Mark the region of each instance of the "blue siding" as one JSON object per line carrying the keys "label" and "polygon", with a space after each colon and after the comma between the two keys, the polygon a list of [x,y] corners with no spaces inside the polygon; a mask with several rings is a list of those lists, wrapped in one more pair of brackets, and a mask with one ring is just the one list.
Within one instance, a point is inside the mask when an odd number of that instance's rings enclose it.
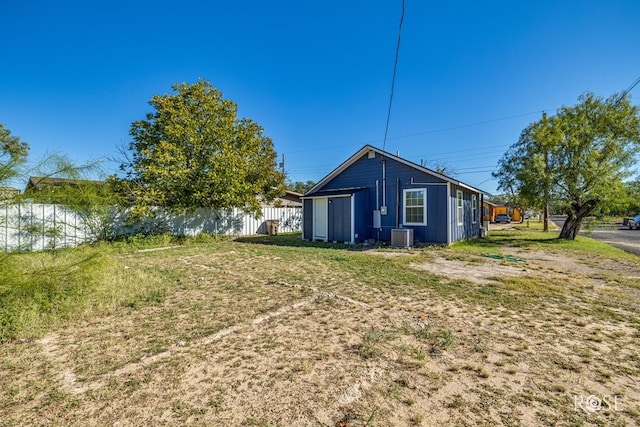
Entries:
{"label": "blue siding", "polygon": [[[382,230],[373,229],[373,212],[376,208],[376,180],[378,180],[378,202],[381,207],[383,203],[383,159],[377,152],[375,158],[369,159],[366,154],[333,179],[322,187],[322,191],[356,187],[365,187],[367,189],[356,193],[356,223],[355,231],[358,236],[357,241],[368,239],[390,240],[391,230],[402,225],[403,211],[403,190],[411,188],[427,188],[427,226],[406,226],[414,229],[414,239],[418,242],[447,243],[446,203],[446,184],[443,180],[387,157],[384,158],[386,173],[386,197],[387,215],[382,215]],[[412,177],[416,184],[411,184]],[[400,210],[397,203],[400,199]]]}
{"label": "blue siding", "polygon": [[309,199],[305,199],[301,202],[303,202],[303,231],[302,238],[304,239],[311,240],[313,237],[313,200]]}
{"label": "blue siding", "polygon": [[[445,244],[480,236],[480,198],[476,192],[455,185],[439,177],[422,171],[417,168],[376,152],[374,158],[369,158],[366,152],[316,191],[344,190],[345,194],[352,194],[354,199],[354,233],[356,243],[367,239],[390,240],[391,230],[403,225],[403,190],[426,188],[426,226],[407,225],[403,227],[414,229],[414,238],[416,242]],[[304,215],[303,236],[311,239],[313,219],[312,201],[307,199],[304,204]],[[383,185],[385,185],[387,214],[381,217],[382,229],[373,229],[373,212],[379,207],[383,206]],[[464,224],[458,227],[456,217],[456,192],[460,188],[464,195]],[[472,224],[471,209],[471,197],[474,193],[478,199],[478,220]],[[386,169],[386,184],[383,180],[383,161]],[[378,181],[378,191],[376,194],[376,181]]]}
{"label": "blue siding", "polygon": [[330,197],[328,200],[328,235],[328,241],[351,242],[351,197]]}
{"label": "blue siding", "polygon": [[[458,186],[452,185],[451,188],[451,196],[450,200],[451,206],[451,219],[449,224],[451,231],[452,239],[451,243],[458,241],[479,237],[480,235],[480,218],[479,195],[476,193]],[[457,211],[457,192],[462,190],[463,198],[463,224],[458,226]],[[478,210],[476,222],[473,224],[472,211],[472,194],[475,194],[478,199]]]}
{"label": "blue siding", "polygon": [[373,229],[373,213],[370,209],[369,200],[369,191],[359,191],[354,194],[354,210],[355,212],[354,217],[355,221],[354,228],[354,238],[356,242],[363,241],[367,239],[374,238],[375,236],[370,235]]}

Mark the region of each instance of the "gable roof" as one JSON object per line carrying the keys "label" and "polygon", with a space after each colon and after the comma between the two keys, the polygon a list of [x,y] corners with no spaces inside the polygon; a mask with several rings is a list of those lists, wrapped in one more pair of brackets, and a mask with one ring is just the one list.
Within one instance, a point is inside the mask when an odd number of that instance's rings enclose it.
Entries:
{"label": "gable roof", "polygon": [[79,186],[83,184],[105,185],[105,181],[100,181],[76,179],[60,178],[51,177],[31,176],[28,181],[25,190],[25,192],[31,189],[36,190],[42,190],[46,188],[58,188],[70,186]]}
{"label": "gable roof", "polygon": [[413,168],[420,172],[433,176],[442,180],[456,185],[479,193],[489,194],[485,192],[455,179],[449,177],[427,168],[369,145],[366,145],[358,151],[344,162],[323,178],[305,194],[306,197],[317,192],[330,181],[341,173],[358,160],[365,154],[372,151],[382,156],[393,160]]}

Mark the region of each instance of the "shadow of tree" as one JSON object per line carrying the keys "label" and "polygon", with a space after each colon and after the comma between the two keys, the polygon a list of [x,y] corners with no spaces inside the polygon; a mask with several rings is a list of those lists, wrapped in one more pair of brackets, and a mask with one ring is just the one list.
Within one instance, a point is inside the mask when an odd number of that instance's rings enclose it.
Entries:
{"label": "shadow of tree", "polygon": [[132,219],[128,211],[123,211],[113,220],[118,223],[117,227],[119,236],[128,236],[138,234],[150,234],[171,233],[178,236],[195,236],[201,233],[231,235],[242,233],[245,215],[241,212],[227,211],[213,211],[209,209],[197,209],[194,213],[179,214],[161,210],[154,211],[154,215],[140,219]]}
{"label": "shadow of tree", "polygon": [[551,246],[567,244],[567,240],[559,238],[557,232],[549,233],[545,233],[539,232],[528,238],[526,232],[516,231],[508,232],[493,233],[488,237],[482,237],[462,242],[459,244],[469,247],[482,248],[488,250],[503,247],[528,247],[549,245]]}

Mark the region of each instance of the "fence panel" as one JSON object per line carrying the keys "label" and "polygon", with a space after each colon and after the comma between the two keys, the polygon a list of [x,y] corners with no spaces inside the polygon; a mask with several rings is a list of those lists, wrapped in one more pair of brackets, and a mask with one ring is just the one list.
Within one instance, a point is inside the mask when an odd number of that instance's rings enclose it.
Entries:
{"label": "fence panel", "polygon": [[87,229],[84,225],[82,217],[77,213],[61,205],[37,204],[2,204],[0,208],[0,251],[6,252],[23,251],[38,251],[50,249],[76,246],[91,239]]}
{"label": "fence panel", "polygon": [[[126,221],[128,216],[126,211],[111,216],[111,224],[114,236],[125,236],[139,233],[164,232],[182,236],[193,236],[203,233],[230,235],[266,234],[266,220],[279,220],[279,232],[297,232],[301,230],[302,218],[302,209],[298,207],[263,207],[262,217],[257,218],[238,209],[223,211],[217,211],[210,209],[198,209],[193,214],[178,215],[158,210],[153,218],[147,218],[133,224]],[[0,209],[0,251],[6,252],[25,251],[36,251],[74,246],[96,239],[90,227],[81,214],[61,205],[43,204],[1,204]]]}

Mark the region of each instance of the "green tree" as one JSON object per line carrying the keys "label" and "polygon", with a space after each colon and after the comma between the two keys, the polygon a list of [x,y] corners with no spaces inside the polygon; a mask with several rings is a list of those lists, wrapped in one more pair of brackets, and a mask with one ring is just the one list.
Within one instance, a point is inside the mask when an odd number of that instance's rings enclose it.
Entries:
{"label": "green tree", "polygon": [[316,185],[316,182],[311,180],[307,180],[306,182],[300,181],[290,182],[286,184],[287,190],[288,190],[302,194],[306,193],[308,191],[314,186]]}
{"label": "green tree", "polygon": [[523,131],[518,142],[511,146],[499,162],[499,170],[493,175],[498,178],[499,188],[518,195],[529,206],[543,208],[551,201],[568,206],[568,216],[559,237],[574,240],[580,229],[583,219],[597,209],[624,196],[625,192],[623,181],[629,174],[629,169],[634,163],[637,150],[640,146],[640,119],[637,106],[631,104],[626,95],[617,95],[604,99],[589,93],[581,96],[576,106],[560,108],[554,116],[532,124]]}
{"label": "green tree", "polygon": [[237,119],[237,104],[222,98],[222,93],[203,79],[194,84],[181,83],[173,85],[174,94],[154,95],[149,102],[155,111],[146,115],[146,120],[134,121],[130,131],[133,141],[128,145],[129,159],[122,163],[121,170],[125,172],[127,183],[120,188],[126,188],[135,204],[135,212],[142,214],[148,213],[151,206],[161,206],[175,212],[187,212],[202,207],[219,209],[240,208],[247,212],[261,214],[259,196],[269,202],[281,194],[284,188],[284,175],[276,170],[276,153],[271,139],[263,135],[263,128],[249,118]]}
{"label": "green tree", "polygon": [[624,207],[624,210],[620,213],[625,215],[634,216],[640,214],[640,177],[634,181],[631,181],[624,184],[627,190],[627,194],[626,203]]}
{"label": "green tree", "polygon": [[26,160],[28,153],[29,147],[27,143],[22,141],[17,136],[12,136],[10,131],[0,124],[0,184],[4,184],[19,174],[19,168]]}
{"label": "green tree", "polygon": [[[49,155],[31,170],[34,186],[26,192],[24,196],[38,203],[63,205],[74,211],[82,220],[82,232],[88,232],[93,239],[102,240],[107,240],[115,237],[115,227],[114,220],[117,211],[124,203],[116,187],[117,181],[102,179],[106,176],[100,161],[92,161],[82,165],[76,165],[65,155],[55,153]],[[67,229],[73,226],[76,222],[66,224]]]}

